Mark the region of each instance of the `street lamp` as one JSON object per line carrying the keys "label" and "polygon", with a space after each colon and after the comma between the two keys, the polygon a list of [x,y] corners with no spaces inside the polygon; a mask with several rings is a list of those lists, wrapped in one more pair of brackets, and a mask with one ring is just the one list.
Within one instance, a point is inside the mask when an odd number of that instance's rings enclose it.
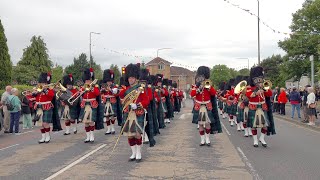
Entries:
{"label": "street lamp", "polygon": [[160,50],[171,49],[173,48],[159,48],[161,49],[157,49],[157,57],[160,57],[158,55]]}
{"label": "street lamp", "polygon": [[100,35],[100,33],[96,32],[90,32],[89,37],[90,37],[89,40],[90,38],[89,51],[89,57],[90,63],[90,67],[92,67],[91,53],[91,43],[92,45],[91,40],[91,34],[95,34]]}
{"label": "street lamp", "polygon": [[248,61],[248,70],[250,70],[249,67],[249,58],[236,58],[239,59],[247,59]]}
{"label": "street lamp", "polygon": [[259,4],[259,0],[257,0],[258,6],[258,65],[260,65],[260,17],[259,13],[260,11]]}

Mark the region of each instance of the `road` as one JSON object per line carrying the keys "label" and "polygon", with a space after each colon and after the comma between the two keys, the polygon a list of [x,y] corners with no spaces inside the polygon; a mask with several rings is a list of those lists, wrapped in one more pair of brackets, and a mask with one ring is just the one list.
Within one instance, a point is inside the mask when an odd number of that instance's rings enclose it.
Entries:
{"label": "road", "polygon": [[[54,133],[51,142],[47,144],[36,144],[40,134],[37,129],[26,131],[20,135],[0,134],[0,179],[131,179],[282,179],[311,179],[320,180],[319,166],[320,158],[318,154],[320,147],[319,132],[308,128],[304,127],[276,118],[277,135],[266,138],[269,148],[253,148],[252,139],[243,137],[243,133],[236,131],[236,127],[230,127],[226,119],[221,120],[225,128],[224,133],[211,136],[212,146],[199,147],[200,139],[195,125],[191,124],[191,102],[187,102],[187,107],[182,110],[166,128],[161,130],[161,134],[155,137],[157,142],[156,147],[143,146],[143,161],[139,163],[128,162],[128,158],[131,154],[125,137],[121,137],[118,145],[113,153],[111,152],[118,134],[106,136],[103,130],[96,131],[95,144],[83,144],[84,132],[82,123],[78,135],[63,136],[63,132]],[[119,126],[116,131],[119,132]]]}

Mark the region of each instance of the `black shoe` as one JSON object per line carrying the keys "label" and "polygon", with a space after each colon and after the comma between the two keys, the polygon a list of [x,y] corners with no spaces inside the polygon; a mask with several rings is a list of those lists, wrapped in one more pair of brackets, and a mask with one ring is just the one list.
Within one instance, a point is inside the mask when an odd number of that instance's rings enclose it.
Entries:
{"label": "black shoe", "polygon": [[77,129],[75,132],[74,130],[74,134],[77,134]]}
{"label": "black shoe", "polygon": [[136,163],[140,163],[142,159],[136,159]]}
{"label": "black shoe", "polygon": [[38,141],[39,144],[45,143],[45,141]]}
{"label": "black shoe", "polygon": [[64,135],[70,135],[70,133],[64,133]]}
{"label": "black shoe", "polygon": [[89,140],[85,140],[84,143],[89,143],[91,141]]}
{"label": "black shoe", "polygon": [[206,144],[200,144],[200,146],[204,146]]}
{"label": "black shoe", "polygon": [[211,146],[211,143],[206,143],[207,146]]}
{"label": "black shoe", "polygon": [[257,148],[258,146],[258,144],[254,144],[253,146]]}
{"label": "black shoe", "polygon": [[131,159],[130,157],[128,161],[131,162],[137,160],[135,158]]}
{"label": "black shoe", "polygon": [[111,134],[115,134],[115,131],[112,131]]}
{"label": "black shoe", "polygon": [[[10,133],[9,131],[4,131],[4,133]],[[12,132],[11,132],[12,133]]]}
{"label": "black shoe", "polygon": [[107,133],[106,131],[105,135],[107,135],[111,134],[111,132]]}
{"label": "black shoe", "polygon": [[260,140],[260,144],[261,143],[263,147],[267,147],[267,144],[263,144]]}

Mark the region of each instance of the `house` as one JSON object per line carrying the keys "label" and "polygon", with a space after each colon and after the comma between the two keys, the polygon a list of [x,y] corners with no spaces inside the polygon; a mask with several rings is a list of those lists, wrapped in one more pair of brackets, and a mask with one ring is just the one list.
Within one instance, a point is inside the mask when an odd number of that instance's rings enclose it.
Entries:
{"label": "house", "polygon": [[288,79],[290,80],[285,81],[285,85],[287,89],[289,89],[295,86],[296,87],[300,89],[306,86],[306,85],[310,85],[310,83],[311,85],[310,80],[308,76],[301,76],[300,80],[299,81],[295,81],[294,78]]}
{"label": "house", "polygon": [[171,66],[172,63],[159,57],[158,57],[145,64],[146,68],[148,68],[151,75],[162,74],[163,74],[164,78],[166,78],[170,79],[174,82],[177,82],[179,88],[185,91],[189,90],[190,89],[192,84],[194,84],[195,79],[195,75],[196,73],[185,68],[175,66]]}

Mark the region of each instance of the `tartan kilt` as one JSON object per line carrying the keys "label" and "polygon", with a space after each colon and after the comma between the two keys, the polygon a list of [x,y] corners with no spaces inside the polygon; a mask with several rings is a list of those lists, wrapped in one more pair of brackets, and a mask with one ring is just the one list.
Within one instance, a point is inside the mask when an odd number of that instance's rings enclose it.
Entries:
{"label": "tartan kilt", "polygon": [[[91,117],[92,122],[96,122],[97,120],[97,108],[92,108],[91,106],[92,112],[92,119]],[[80,118],[81,119],[83,120],[84,116],[84,108],[85,110],[84,106],[82,109],[81,107]],[[88,101],[86,104],[87,106]]]}
{"label": "tartan kilt", "polygon": [[70,110],[69,112],[71,119],[74,119],[72,120],[78,119],[78,110],[77,106],[69,106]]}
{"label": "tartan kilt", "polygon": [[48,123],[52,123],[53,109],[52,108],[49,110],[43,110],[43,117],[42,118],[43,122]]}
{"label": "tartan kilt", "polygon": [[237,122],[240,123],[240,122],[244,122],[244,109],[242,109],[238,107],[237,114]]}
{"label": "tartan kilt", "polygon": [[230,111],[231,107],[227,105],[229,104],[226,103],[224,107],[224,112],[228,114],[230,114]]}
{"label": "tartan kilt", "polygon": [[139,116],[135,116],[137,117],[137,121],[138,125],[143,129],[141,130],[137,125],[136,127],[135,123],[132,123],[131,127],[128,121],[127,123],[128,114],[130,113],[125,113],[123,116],[124,120],[125,118],[125,123],[123,127],[123,133],[126,133],[124,134],[139,132],[140,134],[144,133],[142,131],[144,128],[144,122],[145,114]]}
{"label": "tartan kilt", "polygon": [[[109,117],[117,117],[117,103],[111,103],[111,107],[114,113],[114,114]],[[105,104],[103,104],[104,110],[105,113],[106,107],[105,109]],[[109,109],[109,115],[111,113],[111,109]]]}
{"label": "tartan kilt", "polygon": [[229,114],[232,115],[236,115],[237,113],[237,105],[233,104],[229,107],[230,109],[229,110]]}
{"label": "tartan kilt", "polygon": [[[248,127],[253,128],[253,125],[256,113],[256,110],[253,110],[249,109],[248,116],[247,128]],[[269,122],[267,112],[265,111],[263,111],[267,122],[268,120]],[[261,108],[261,106],[258,106],[258,108]]]}

